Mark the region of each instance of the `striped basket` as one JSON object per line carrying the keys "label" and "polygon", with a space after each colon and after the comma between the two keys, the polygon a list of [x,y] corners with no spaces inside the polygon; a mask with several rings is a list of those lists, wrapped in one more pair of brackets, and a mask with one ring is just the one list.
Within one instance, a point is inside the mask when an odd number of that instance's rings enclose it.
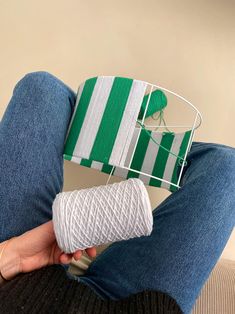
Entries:
{"label": "striped basket", "polygon": [[97,169],[102,172],[115,175],[124,178],[139,177],[145,184],[167,189],[173,192],[179,188],[180,171],[183,166],[181,161],[185,160],[187,152],[191,143],[192,133],[192,129],[183,133],[179,133],[152,131],[147,131],[136,126],[136,121],[140,116],[144,119],[153,105],[155,106],[155,111],[162,109],[166,104],[165,98],[161,94],[162,103],[159,103],[159,94],[158,97],[158,103],[154,101],[154,91],[150,96],[145,94],[149,83],[143,81],[126,78],[110,76],[99,76],[85,81],[78,89],[77,100],[71,121],[68,129],[64,149],[64,159],[70,160],[81,165],[92,168]]}

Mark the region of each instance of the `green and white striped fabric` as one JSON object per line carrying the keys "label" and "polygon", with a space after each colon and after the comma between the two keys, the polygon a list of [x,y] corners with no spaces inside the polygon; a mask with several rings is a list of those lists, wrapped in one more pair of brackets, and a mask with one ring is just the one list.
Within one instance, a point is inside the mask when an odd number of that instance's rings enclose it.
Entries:
{"label": "green and white striped fabric", "polygon": [[[127,78],[110,76],[99,76],[87,80],[79,86],[74,112],[67,133],[64,149],[64,159],[70,160],[85,166],[97,169],[106,173],[115,175],[124,178],[138,177],[146,184],[167,189],[171,191],[175,191],[179,176],[180,167],[179,160],[185,156],[187,147],[190,139],[191,130],[184,133],[174,134],[170,132],[147,131],[144,129],[136,128],[136,123],[138,116],[143,115],[143,111],[146,107],[147,99],[146,91],[148,86],[147,82]],[[167,103],[166,97],[159,91],[153,91],[148,104],[152,106],[150,111],[164,107]]]}
{"label": "green and white striped fabric", "polygon": [[[135,145],[140,128],[135,128],[134,134],[127,155],[124,166],[126,168],[120,167],[114,167],[111,165],[92,160],[89,160],[73,156],[71,161],[87,167],[93,168],[105,173],[110,174],[113,168],[113,175],[127,179],[133,177],[139,178],[147,185],[164,188],[172,192],[177,190],[177,186],[170,184],[172,183],[177,185],[180,169],[182,166],[180,162],[180,158],[171,154],[172,153],[182,158],[185,157],[187,147],[189,142],[191,131],[175,134],[168,132],[163,133],[154,131],[150,132],[152,138],[161,145],[160,147],[155,143],[145,131],[141,130],[137,144],[135,149]],[[129,166],[130,161],[134,148],[135,150],[130,167]],[[171,153],[162,148],[161,146],[169,150]],[[168,181],[169,183],[162,181],[161,179]],[[133,170],[139,171],[135,173]],[[151,175],[147,177],[145,174]],[[159,179],[153,178],[158,177]]]}
{"label": "green and white striped fabric", "polygon": [[64,154],[66,155],[66,159],[70,159],[74,156],[86,159],[89,159],[117,166],[123,166],[130,144],[134,131],[139,112],[141,107],[148,83],[143,81],[126,78],[110,76],[99,76],[87,80],[79,88],[75,111],[69,127],[67,138],[65,145]]}

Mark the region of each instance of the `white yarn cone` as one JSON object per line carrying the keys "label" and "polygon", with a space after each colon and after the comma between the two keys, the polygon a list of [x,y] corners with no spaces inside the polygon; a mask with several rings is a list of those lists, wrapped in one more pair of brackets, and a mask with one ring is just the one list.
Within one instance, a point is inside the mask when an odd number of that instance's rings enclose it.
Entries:
{"label": "white yarn cone", "polygon": [[130,179],[122,182],[94,187],[86,189],[64,192],[57,194],[52,206],[53,214],[53,221],[55,233],[58,245],[66,253],[72,253],[77,250],[81,250],[102,244],[143,236],[147,236],[151,234],[153,225],[153,219],[151,206],[148,193],[143,183],[140,179]]}

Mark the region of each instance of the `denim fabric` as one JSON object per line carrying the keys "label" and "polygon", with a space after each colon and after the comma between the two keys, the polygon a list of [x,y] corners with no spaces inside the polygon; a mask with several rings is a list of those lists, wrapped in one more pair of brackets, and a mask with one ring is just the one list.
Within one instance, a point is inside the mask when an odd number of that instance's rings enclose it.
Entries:
{"label": "denim fabric", "polygon": [[[193,142],[192,146],[187,158],[188,163],[184,170],[181,182],[182,188],[169,196],[153,211],[154,225],[151,235],[113,243],[92,262],[85,275],[73,278],[88,285],[104,299],[110,298],[116,300],[147,289],[158,290],[168,293],[175,299],[185,313],[190,313],[200,291],[221,254],[225,246],[235,224],[235,149],[229,146],[213,143]],[[63,147],[67,129],[75,105],[75,93],[58,79],[45,72],[36,72],[28,74],[17,83],[0,125],[0,242],[18,235],[51,219],[51,209],[54,198],[63,188]]]}
{"label": "denim fabric", "polygon": [[75,96],[73,92],[61,82],[45,72],[29,73],[18,82],[13,91],[13,95],[0,123],[0,219],[1,223],[0,228],[0,241],[10,238],[14,235],[18,235],[43,223],[51,219],[52,214],[51,206],[56,194],[62,190],[63,182],[63,148],[65,137],[75,100]]}

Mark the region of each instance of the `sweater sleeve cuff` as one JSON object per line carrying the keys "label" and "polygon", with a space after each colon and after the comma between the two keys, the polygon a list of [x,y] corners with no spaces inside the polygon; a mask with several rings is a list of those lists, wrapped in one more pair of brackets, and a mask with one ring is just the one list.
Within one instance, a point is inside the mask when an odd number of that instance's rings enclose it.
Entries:
{"label": "sweater sleeve cuff", "polygon": [[0,288],[3,284],[4,286],[5,281],[6,282],[4,278],[2,276],[0,271]]}

